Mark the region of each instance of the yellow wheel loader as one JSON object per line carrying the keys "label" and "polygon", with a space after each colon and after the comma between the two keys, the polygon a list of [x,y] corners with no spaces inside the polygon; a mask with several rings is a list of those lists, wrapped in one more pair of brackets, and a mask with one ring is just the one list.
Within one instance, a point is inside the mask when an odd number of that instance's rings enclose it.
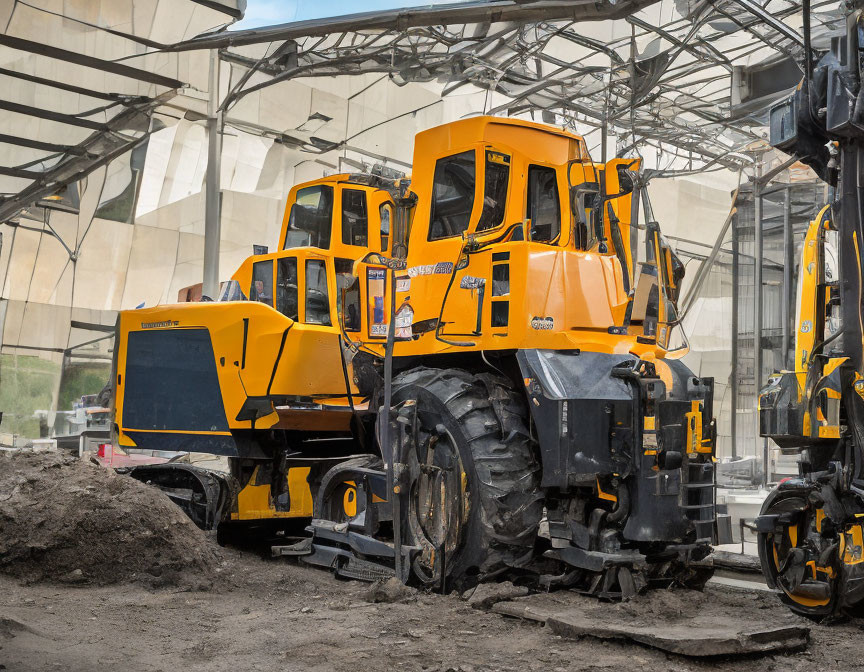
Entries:
{"label": "yellow wheel loader", "polygon": [[[861,83],[864,48],[864,18],[860,9],[849,8],[845,33],[832,38],[831,49],[822,55],[812,52],[809,36],[809,3],[804,3],[805,77],[794,96],[770,110],[771,144],[807,163],[833,190],[835,200],[824,207],[807,231],[801,259],[793,370],[774,373],[759,395],[760,434],[773,439],[784,452],[799,455],[799,476],[780,483],[768,496],[757,519],[759,554],[766,581],[795,612],[817,620],[843,612],[859,614],[864,603],[864,363],[862,359],[862,255],[864,202],[862,188],[864,149],[864,90]],[[827,273],[826,248],[831,243],[838,252],[839,273]]]}
{"label": "yellow wheel loader", "polygon": [[307,526],[308,537],[273,549],[352,578],[391,577],[442,590],[467,588],[486,578],[507,576],[545,586],[566,586],[604,597],[630,596],[651,583],[701,586],[711,574],[703,561],[715,536],[713,380],[694,376],[679,359],[686,350],[675,309],[684,269],[654,223],[636,159],[592,163],[583,138],[543,124],[479,116],[428,130],[417,135],[411,179],[342,174],[299,185],[290,191],[277,251],[248,258],[214,301],[124,311],[118,321],[114,406],[115,439],[123,447],[202,452],[228,456],[232,473],[213,488],[208,476],[158,466],[139,476],[163,488],[199,520],[217,520],[223,539],[251,524],[276,526],[298,521]]}

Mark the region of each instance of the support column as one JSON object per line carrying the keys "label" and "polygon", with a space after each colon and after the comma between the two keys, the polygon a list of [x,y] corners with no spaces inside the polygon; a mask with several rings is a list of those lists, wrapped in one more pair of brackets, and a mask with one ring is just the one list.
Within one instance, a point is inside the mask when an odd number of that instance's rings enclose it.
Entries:
{"label": "support column", "polygon": [[601,163],[605,164],[607,160],[607,156],[608,128],[608,122],[604,111],[604,118],[602,122],[601,129]]}
{"label": "support column", "polygon": [[790,361],[789,354],[792,348],[791,319],[790,312],[795,300],[793,273],[794,265],[794,246],[791,221],[791,187],[787,186],[784,190],[783,247],[784,268],[783,273],[783,299],[781,303],[782,329],[783,364],[784,368],[791,370],[795,367]]}
{"label": "support column", "polygon": [[220,56],[217,48],[210,51],[210,72],[207,129],[208,129],[208,158],[206,174],[205,207],[205,228],[202,294],[215,300],[218,296],[220,283],[219,264],[221,229],[221,189],[220,184],[222,137],[222,112],[219,107]]}
{"label": "support column", "polygon": [[[754,203],[754,322],[753,330],[754,348],[754,382],[755,396],[757,405],[759,392],[762,386],[762,336],[763,314],[763,281],[762,277],[764,249],[762,231],[762,198],[760,180],[762,172],[762,157],[760,156],[756,166],[753,191]],[[769,479],[768,469],[769,465],[767,440],[759,435],[758,409],[754,408],[756,429],[755,435],[756,445],[756,455],[762,455],[762,486],[766,487]]]}
{"label": "support column", "polygon": [[738,379],[739,373],[738,367],[739,345],[738,339],[739,323],[739,298],[740,276],[739,253],[739,217],[736,212],[732,225],[732,276],[731,341],[731,370],[730,381],[731,403],[731,426],[732,458],[738,457],[737,440]]}

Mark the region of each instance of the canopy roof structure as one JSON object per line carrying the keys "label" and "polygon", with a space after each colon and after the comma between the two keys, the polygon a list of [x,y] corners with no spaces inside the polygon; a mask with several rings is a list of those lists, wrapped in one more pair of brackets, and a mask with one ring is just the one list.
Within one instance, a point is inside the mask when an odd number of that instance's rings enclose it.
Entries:
{"label": "canopy roof structure", "polygon": [[161,43],[185,40],[207,30],[224,26],[241,17],[246,0],[118,0],[110,4],[110,13],[102,3],[75,2],[59,3],[46,0],[1,0],[0,5],[0,112],[0,141],[3,149],[0,170],[0,221],[5,221],[23,207],[53,193],[124,154],[148,132],[153,112],[194,80],[182,65],[185,60],[153,51]]}
{"label": "canopy roof structure", "polygon": [[[787,0],[771,0],[765,5],[748,0],[502,0],[459,2],[415,9],[375,12],[238,31],[225,29],[244,12],[244,0],[124,0],[108,3],[1,0],[0,9],[0,77],[5,85],[0,100],[0,141],[4,146],[0,169],[0,221],[4,221],[124,153],[168,119],[203,117],[208,91],[206,56],[214,48],[230,66],[230,81],[219,99],[228,124],[315,154],[333,151],[348,142],[248,120],[234,113],[249,95],[302,78],[382,73],[395,88],[416,81],[437,89],[442,98],[472,92],[483,94],[482,114],[534,115],[592,137],[596,153],[613,154],[606,141],[615,137],[619,155],[653,154],[658,168],[698,170],[719,166],[734,167],[752,160],[742,151],[764,138],[766,105],[798,83],[803,47],[800,4]],[[814,48],[822,48],[843,23],[836,1],[813,4]]]}
{"label": "canopy roof structure", "polygon": [[[628,140],[621,151],[628,151],[647,141],[678,156],[733,166],[740,159],[728,154],[764,137],[765,103],[775,100],[777,92],[793,88],[801,77],[797,64],[803,57],[800,4],[775,0],[765,6],[746,0],[635,0],[611,3],[553,2],[470,2],[452,6],[375,13],[203,36],[171,47],[175,49],[221,48],[231,62],[270,75],[267,80],[250,83],[246,72],[232,91],[228,105],[245,95],[286,80],[301,77],[384,72],[398,85],[408,82],[439,82],[442,97],[468,86],[497,94],[497,101],[477,113],[512,115],[543,110],[546,119],[584,132],[586,127],[602,127]],[[844,25],[833,1],[814,5],[814,47],[827,48],[828,36]],[[268,51],[262,58],[243,60],[243,47],[267,43]]]}

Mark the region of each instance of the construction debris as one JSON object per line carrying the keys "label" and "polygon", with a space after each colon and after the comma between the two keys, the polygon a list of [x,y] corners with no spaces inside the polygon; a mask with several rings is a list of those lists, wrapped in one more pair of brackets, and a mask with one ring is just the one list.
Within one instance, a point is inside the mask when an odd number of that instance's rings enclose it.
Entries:
{"label": "construction debris", "polygon": [[417,594],[417,590],[405,585],[395,577],[391,577],[385,580],[379,580],[372,584],[365,597],[367,602],[378,603],[392,603],[405,602],[415,598]]}
{"label": "construction debris", "polygon": [[499,583],[492,583],[480,584],[472,593],[468,599],[468,602],[474,609],[485,610],[491,609],[495,604],[527,596],[530,592],[528,588],[524,586],[517,586],[510,582],[503,582]]}
{"label": "construction debris", "polygon": [[810,629],[801,618],[773,619],[768,621],[760,617],[760,601],[772,597],[741,592],[708,588],[704,593],[669,591],[652,593],[651,598],[617,605],[602,604],[574,593],[531,596],[497,604],[492,607],[492,612],[545,624],[552,632],[565,638],[578,639],[586,636],[604,640],[626,640],[689,657],[729,656],[804,649],[808,645]]}
{"label": "construction debris", "polygon": [[130,478],[76,459],[56,454],[0,454],[0,572],[31,581],[49,581],[68,584],[138,581],[167,585],[183,580],[197,586],[208,582],[221,561],[217,548],[187,516],[160,491]]}

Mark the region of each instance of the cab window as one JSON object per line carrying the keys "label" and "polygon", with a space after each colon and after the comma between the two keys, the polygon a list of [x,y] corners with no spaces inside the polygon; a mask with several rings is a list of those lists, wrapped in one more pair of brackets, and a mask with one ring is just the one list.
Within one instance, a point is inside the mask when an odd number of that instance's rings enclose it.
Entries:
{"label": "cab window", "polygon": [[433,240],[459,235],[468,229],[470,218],[474,203],[475,185],[475,155],[474,150],[439,159],[436,163],[434,175],[429,234],[428,239]]}
{"label": "cab window", "polygon": [[527,206],[526,217],[531,220],[531,239],[535,241],[546,242],[554,241],[560,233],[560,207],[556,172],[553,168],[531,165],[528,171]]}
{"label": "cab window", "polygon": [[284,315],[294,320],[298,320],[298,294],[297,271],[297,259],[292,257],[277,259],[276,305],[276,309]]}
{"label": "cab window", "polygon": [[308,246],[324,249],[329,249],[330,244],[333,197],[333,187],[326,185],[315,185],[298,190],[296,200],[291,209],[283,249]]}
{"label": "cab window", "polygon": [[379,207],[380,223],[381,249],[382,252],[387,251],[388,247],[391,228],[391,223],[393,210],[391,203],[384,203]]}
{"label": "cab window", "polygon": [[483,208],[476,230],[482,231],[494,228],[503,223],[504,218],[508,185],[510,170],[509,165],[510,157],[497,152],[486,151],[486,157],[484,187]]}
{"label": "cab window", "polygon": [[367,247],[368,243],[368,222],[366,196],[364,191],[353,189],[343,189],[342,194],[342,244]]}
{"label": "cab window", "polygon": [[273,260],[267,260],[253,263],[252,281],[250,296],[250,300],[261,302],[273,307]]}
{"label": "cab window", "polygon": [[358,332],[361,328],[361,317],[360,284],[359,277],[353,275],[353,260],[336,258],[335,265],[337,289],[340,295],[337,304],[340,319],[345,332]]}
{"label": "cab window", "polygon": [[329,296],[327,282],[325,262],[321,260],[307,260],[305,265],[306,281],[305,304],[305,323],[331,326]]}

